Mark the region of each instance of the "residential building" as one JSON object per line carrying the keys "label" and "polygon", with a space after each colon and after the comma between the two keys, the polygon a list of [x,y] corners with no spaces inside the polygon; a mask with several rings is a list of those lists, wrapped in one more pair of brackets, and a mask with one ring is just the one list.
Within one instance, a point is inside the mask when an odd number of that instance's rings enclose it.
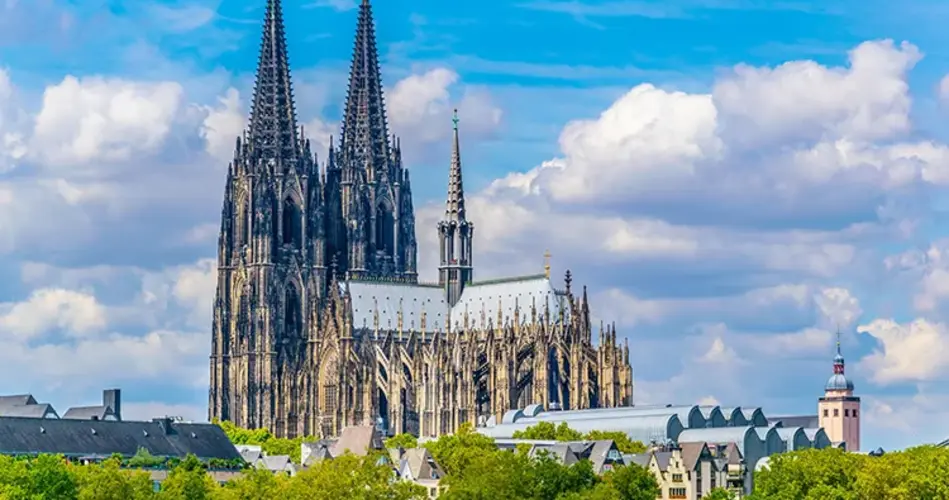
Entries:
{"label": "residential building", "polygon": [[692,500],[702,498],[703,494],[722,484],[718,463],[706,444],[702,443],[687,443],[680,446],[672,446],[651,450],[643,454],[625,456],[629,463],[634,463],[648,469],[656,478],[661,491],[658,499],[667,500],[673,499]]}
{"label": "residential building", "polygon": [[626,463],[621,453],[613,440],[602,440],[590,441],[586,440],[574,441],[560,441],[517,439],[495,439],[495,443],[500,449],[513,451],[523,446],[529,446],[528,452],[530,456],[548,455],[565,465],[571,465],[582,460],[589,460],[597,474],[601,474]]}
{"label": "residential building", "polygon": [[[797,428],[785,430],[783,421],[770,421],[759,407],[722,407],[711,405],[676,406],[672,405],[639,406],[563,411],[545,411],[541,405],[530,405],[525,408],[507,411],[500,422],[490,420],[476,430],[502,443],[513,438],[514,433],[542,422],[556,424],[565,423],[573,429],[584,433],[595,430],[623,432],[632,439],[662,450],[675,445],[692,449],[698,444],[706,444],[717,465],[715,484],[729,486],[746,494],[751,493],[753,486],[753,474],[747,473],[761,458],[792,449],[807,447],[825,448],[832,445],[824,430],[819,428]],[[703,489],[712,483],[711,477],[700,483]],[[692,489],[686,488],[687,492],[699,490],[698,484]],[[677,489],[673,492],[678,495],[682,492]]]}

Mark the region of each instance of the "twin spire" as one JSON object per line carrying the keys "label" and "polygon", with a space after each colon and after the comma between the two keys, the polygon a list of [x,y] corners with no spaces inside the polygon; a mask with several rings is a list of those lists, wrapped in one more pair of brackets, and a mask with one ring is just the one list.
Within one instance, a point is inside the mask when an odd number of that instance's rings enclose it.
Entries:
{"label": "twin spire", "polygon": [[343,119],[341,147],[344,161],[349,163],[373,165],[377,168],[385,164],[389,156],[389,139],[380,69],[375,37],[375,30],[371,6],[368,0],[364,0],[360,4]]}
{"label": "twin spire", "polygon": [[298,135],[285,32],[280,0],[268,0],[267,4],[250,118],[247,139],[254,151],[262,157],[273,159],[279,158],[290,159],[296,158],[298,150]]}
{"label": "twin spire", "polygon": [[[266,10],[247,137],[255,152],[266,158],[296,159],[300,139],[297,125],[281,0],[267,0]],[[344,161],[351,162],[358,159],[360,164],[380,167],[387,164],[390,146],[373,17],[369,0],[363,0],[360,5],[343,120],[341,147]],[[466,220],[460,153],[457,109],[453,116],[453,141],[446,213],[446,219],[460,222]]]}

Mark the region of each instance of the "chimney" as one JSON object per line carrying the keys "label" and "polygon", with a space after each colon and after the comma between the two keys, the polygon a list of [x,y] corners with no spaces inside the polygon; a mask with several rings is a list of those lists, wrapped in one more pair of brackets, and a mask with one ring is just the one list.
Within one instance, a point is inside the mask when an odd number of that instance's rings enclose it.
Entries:
{"label": "chimney", "polygon": [[111,408],[116,420],[118,421],[122,421],[121,410],[121,389],[108,389],[103,391],[102,401],[102,405]]}

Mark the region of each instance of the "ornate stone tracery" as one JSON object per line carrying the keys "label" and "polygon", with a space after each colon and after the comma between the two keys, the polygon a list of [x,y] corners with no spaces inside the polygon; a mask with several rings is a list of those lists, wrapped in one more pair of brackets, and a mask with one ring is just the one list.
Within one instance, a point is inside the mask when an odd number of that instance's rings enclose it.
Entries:
{"label": "ornate stone tracery", "polygon": [[370,3],[361,4],[340,144],[331,147],[322,167],[296,124],[280,1],[269,0],[249,129],[236,143],[234,160],[228,169],[219,242],[219,265],[210,366],[209,416],[250,428],[268,428],[277,436],[336,435],[343,427],[374,422],[391,434],[403,432],[432,436],[454,431],[461,423],[503,418],[506,411],[533,403],[570,409],[631,404],[633,388],[628,346],[617,344],[615,326],[600,326],[600,342],[593,345],[588,296],[574,297],[568,270],[562,291],[551,284],[548,264],[543,275],[473,282],[474,223],[467,221],[456,115],[445,217],[438,225],[440,259],[438,284],[418,284],[415,219],[409,171],[402,166],[400,140],[388,135]]}

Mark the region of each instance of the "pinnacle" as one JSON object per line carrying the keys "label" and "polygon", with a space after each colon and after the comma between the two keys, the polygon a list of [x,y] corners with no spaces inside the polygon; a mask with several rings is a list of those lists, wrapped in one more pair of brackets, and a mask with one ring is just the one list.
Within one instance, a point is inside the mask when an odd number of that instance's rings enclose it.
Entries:
{"label": "pinnacle", "polygon": [[450,221],[455,221],[459,222],[466,221],[465,204],[462,176],[462,170],[460,154],[460,145],[458,125],[459,121],[456,108],[453,114],[453,139],[451,160],[446,211],[446,219]]}

